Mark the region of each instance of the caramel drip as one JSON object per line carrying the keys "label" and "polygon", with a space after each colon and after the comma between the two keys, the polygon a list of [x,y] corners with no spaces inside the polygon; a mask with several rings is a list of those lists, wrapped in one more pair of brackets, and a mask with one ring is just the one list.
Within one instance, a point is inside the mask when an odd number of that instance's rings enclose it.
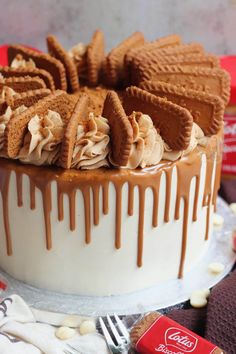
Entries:
{"label": "caramel drip", "polygon": [[0,189],[2,197],[2,202],[3,216],[5,232],[6,245],[7,253],[8,256],[12,255],[13,251],[12,250],[12,243],[10,230],[9,217],[8,195],[9,193],[9,185],[11,173],[11,171],[7,170],[2,170],[0,174]]}
{"label": "caramel drip", "polygon": [[63,198],[63,194],[60,189],[58,183],[57,186],[57,198],[58,214],[58,220],[60,221],[64,220],[64,209]]}
{"label": "caramel drip", "polygon": [[30,180],[30,206],[31,210],[34,210],[36,206],[35,195],[35,185],[33,181],[32,180],[31,178]]}
{"label": "caramel drip", "polygon": [[206,240],[208,240],[209,236],[209,230],[210,218],[211,202],[211,196],[209,193],[207,200],[208,198],[207,203],[207,211],[206,224],[205,239]]}
{"label": "caramel drip", "polygon": [[165,222],[169,222],[169,216],[170,206],[171,188],[171,184],[172,174],[173,168],[172,168],[165,170],[166,178],[166,196],[165,207],[164,220]]}
{"label": "caramel drip", "polygon": [[92,187],[93,195],[93,211],[94,221],[94,225],[99,225],[99,187],[100,186],[96,185]]}
{"label": "caramel drip", "polygon": [[107,215],[109,211],[108,198],[108,192],[109,186],[108,182],[105,182],[102,187],[103,193],[103,214],[106,215]]}
{"label": "caramel drip", "polygon": [[116,223],[115,242],[115,247],[118,249],[122,248],[121,247],[121,228],[122,218],[121,214],[122,210],[122,189],[123,185],[119,185],[117,184],[115,185],[116,193]]}
{"label": "caramel drip", "polygon": [[47,183],[42,189],[41,187],[41,192],[43,197],[43,201],[44,217],[45,221],[46,237],[46,246],[47,250],[50,250],[52,247],[51,225],[51,220],[50,216],[51,212],[51,183]]}
{"label": "caramel drip", "polygon": [[214,167],[214,160],[211,154],[208,156],[207,157],[207,165],[205,182],[205,186],[203,200],[203,206],[206,206],[207,208],[206,214],[207,213],[206,221],[205,240],[208,240],[209,236],[209,229],[210,215],[210,211],[212,199],[212,179]]}
{"label": "caramel drip", "polygon": [[73,231],[76,229],[76,223],[75,219],[76,209],[76,204],[75,200],[76,196],[76,191],[72,189],[68,194],[69,202],[69,206],[70,224],[70,230]]}
{"label": "caramel drip", "polygon": [[178,277],[181,278],[183,277],[184,264],[185,260],[187,245],[187,240],[188,226],[188,222],[189,204],[189,198],[183,197],[184,199],[184,209],[183,222],[182,241],[181,255],[179,269]]}
{"label": "caramel drip", "polygon": [[18,207],[19,207],[23,206],[23,202],[22,187],[22,174],[20,173],[16,173],[16,178],[17,194],[17,203]]}
{"label": "caramel drip", "polygon": [[134,199],[134,185],[131,183],[129,183],[128,196],[128,215],[131,216],[133,215],[133,211]]}
{"label": "caramel drip", "polygon": [[46,247],[49,251],[52,247],[51,223],[51,212],[52,208],[51,191],[51,180],[47,178],[47,175],[43,173],[45,172],[43,171],[37,172],[36,173],[32,175],[28,175],[28,176],[30,180],[30,189],[31,209],[35,209],[35,187],[36,187],[41,191],[43,203],[44,216],[46,235]]}
{"label": "caramel drip", "polygon": [[220,187],[221,173],[221,169],[222,161],[218,156],[216,166],[216,171],[214,185],[213,190],[212,203],[214,206],[214,211],[216,211],[216,203],[218,191]]}
{"label": "caramel drip", "polygon": [[82,192],[84,200],[84,204],[85,222],[85,240],[86,244],[89,244],[91,241],[91,216],[90,197],[90,187],[88,186],[86,186],[82,188]]}
{"label": "caramel drip", "polygon": [[198,175],[197,174],[196,179],[195,194],[194,199],[193,214],[192,219],[193,221],[197,221],[197,211],[199,195],[200,181],[200,176]]}
{"label": "caramel drip", "polygon": [[[144,237],[145,196],[147,187],[152,190],[153,196],[152,225],[157,228],[158,222],[159,196],[161,175],[165,172],[166,180],[166,192],[164,218],[165,222],[169,222],[170,216],[171,185],[173,168],[177,168],[177,190],[175,210],[175,220],[180,218],[180,202],[183,198],[184,207],[181,254],[178,275],[183,275],[187,244],[189,204],[189,196],[191,181],[195,176],[196,180],[194,203],[192,214],[193,221],[197,220],[197,208],[198,204],[202,153],[207,154],[207,148],[199,148],[197,152],[192,153],[175,162],[163,161],[153,168],[132,170],[119,169],[100,169],[92,171],[63,170],[59,168],[23,165],[15,161],[1,159],[0,170],[0,191],[2,195],[5,231],[6,235],[7,253],[12,255],[12,248],[8,215],[8,197],[9,183],[11,171],[15,171],[17,178],[17,193],[18,205],[22,205],[22,174],[28,175],[30,182],[30,197],[31,209],[35,209],[35,187],[39,189],[42,195],[46,235],[46,249],[52,249],[51,222],[50,218],[52,205],[51,196],[51,184],[54,180],[57,184],[57,196],[58,220],[64,220],[64,211],[63,198],[65,193],[69,197],[70,229],[76,230],[76,194],[78,189],[82,192],[84,205],[85,239],[86,244],[91,243],[91,200],[90,191],[92,192],[93,202],[93,224],[98,226],[100,219],[100,189],[102,193],[102,211],[105,216],[109,211],[109,183],[114,184],[116,196],[115,249],[121,248],[122,208],[122,201],[123,185],[128,182],[128,215],[132,216],[134,211],[134,189],[138,186],[139,204],[137,247],[137,266],[141,268],[143,261]],[[203,205],[207,205],[207,221],[206,240],[208,234],[211,202],[212,204],[211,185],[214,163],[213,159],[207,156],[207,163]],[[216,178],[214,186],[213,201],[215,200],[220,177],[220,162],[217,166]]]}
{"label": "caramel drip", "polygon": [[144,187],[139,186],[139,213],[138,232],[138,256],[137,263],[138,267],[142,267],[143,261],[142,263],[143,253],[144,233],[144,219],[145,201],[145,192],[146,188]]}
{"label": "caramel drip", "polygon": [[[178,176],[177,194],[175,212],[175,219],[179,219],[180,215],[180,202],[182,198],[184,202],[184,210],[182,232],[182,241],[180,262],[178,275],[181,277],[183,276],[184,265],[185,261],[187,245],[188,225],[189,203],[190,188],[192,179],[196,176],[197,180],[200,178],[201,164],[201,156],[197,154],[182,158],[180,162],[176,165],[177,167],[177,178]],[[198,197],[199,190],[199,186],[196,182],[195,192],[195,196],[194,201],[196,201]],[[188,173],[186,173],[186,168],[188,168]]]}

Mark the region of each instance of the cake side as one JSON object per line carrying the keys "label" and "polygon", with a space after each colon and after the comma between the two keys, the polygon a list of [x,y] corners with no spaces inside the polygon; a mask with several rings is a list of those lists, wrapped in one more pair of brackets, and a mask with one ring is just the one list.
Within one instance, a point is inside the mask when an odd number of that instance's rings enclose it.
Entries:
{"label": "cake side", "polygon": [[137,171],[108,171],[104,169],[78,174],[71,170],[66,171],[43,168],[43,173],[39,174],[40,167],[16,165],[12,162],[2,160],[0,170],[3,207],[0,211],[1,223],[1,233],[6,237],[1,239],[0,266],[12,276],[35,286],[57,291],[90,295],[106,295],[126,293],[154,285],[167,279],[183,276],[197,261],[207,247],[212,227],[212,214],[219,182],[220,160],[217,154],[218,140],[214,136],[207,148],[199,147],[189,155],[175,162],[164,161],[157,167]]}

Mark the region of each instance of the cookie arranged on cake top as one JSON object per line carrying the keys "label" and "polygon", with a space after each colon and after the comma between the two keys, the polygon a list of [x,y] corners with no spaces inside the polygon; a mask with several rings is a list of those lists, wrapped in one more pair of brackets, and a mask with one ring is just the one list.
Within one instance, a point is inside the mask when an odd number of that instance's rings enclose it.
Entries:
{"label": "cookie arranged on cake top", "polygon": [[[31,154],[23,162],[34,164],[55,164],[64,168],[91,169],[102,167],[113,167],[132,168],[156,165],[162,159],[177,159],[193,150],[200,142],[206,144],[210,136],[218,133],[222,128],[224,107],[229,101],[230,82],[228,74],[219,67],[218,57],[206,53],[201,45],[197,43],[184,44],[179,36],[174,34],[150,42],[145,39],[142,33],[136,32],[123,41],[106,55],[104,51],[104,36],[101,30],[96,30],[89,44],[79,43],[67,51],[54,35],[47,36],[48,53],[42,53],[20,45],[10,45],[8,49],[9,67],[0,67],[0,90],[1,94],[0,109],[0,123],[4,122],[5,128],[1,132],[5,157],[23,160],[21,152],[25,140],[22,134],[30,130],[34,142],[30,147],[32,153],[40,146],[42,154],[55,145],[60,145],[55,158],[50,160],[30,158]],[[48,139],[48,131],[52,136],[58,123],[60,132],[60,144],[57,137],[51,139],[51,144],[35,143],[37,134],[31,128],[37,124],[42,140]],[[50,119],[45,111],[41,117],[39,107],[43,106],[56,95],[58,102],[55,107],[55,113]],[[45,116],[48,126],[55,125],[52,129],[44,127]],[[23,112],[16,111],[21,106],[27,109]],[[67,118],[61,116],[61,110],[67,113]],[[153,158],[159,145],[158,158]],[[139,158],[144,153],[145,159]],[[49,106],[48,111],[54,112]],[[57,114],[60,119],[54,119]],[[11,117],[8,110],[12,111]]]}
{"label": "cookie arranged on cake top", "polygon": [[61,40],[50,34],[46,39],[48,54],[16,44],[10,45],[8,49],[9,66],[0,67],[0,189],[2,204],[0,215],[1,232],[6,236],[0,238],[0,267],[15,278],[37,287],[65,293],[100,296],[127,293],[147,288],[171,279],[181,277],[202,259],[212,234],[213,217],[220,181],[223,123],[223,113],[229,99],[230,85],[229,75],[220,68],[218,57],[205,52],[201,44],[195,43],[184,44],[180,36],[175,34],[148,41],[141,32],[134,32],[109,52],[105,54],[105,40],[101,30],[96,30],[88,44],[80,42],[67,49]]}

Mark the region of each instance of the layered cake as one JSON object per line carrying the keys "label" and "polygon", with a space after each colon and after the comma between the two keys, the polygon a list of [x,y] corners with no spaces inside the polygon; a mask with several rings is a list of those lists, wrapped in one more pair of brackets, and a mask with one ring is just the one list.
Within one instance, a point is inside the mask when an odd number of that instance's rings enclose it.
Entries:
{"label": "layered cake", "polygon": [[1,193],[0,216],[0,267],[15,278],[34,286],[59,292],[98,296],[121,294],[132,292],[156,285],[169,279],[181,278],[193,267],[198,265],[209,244],[212,233],[212,216],[215,206],[220,180],[223,113],[229,98],[229,78],[227,73],[220,68],[218,58],[205,52],[199,43],[184,44],[179,36],[173,35],[148,42],[140,32],[134,33],[106,55],[104,51],[104,35],[98,29],[87,46],[81,42],[67,51],[52,34],[47,39],[48,53],[39,52],[20,45],[9,45],[8,50],[9,66],[0,67],[0,189]]}

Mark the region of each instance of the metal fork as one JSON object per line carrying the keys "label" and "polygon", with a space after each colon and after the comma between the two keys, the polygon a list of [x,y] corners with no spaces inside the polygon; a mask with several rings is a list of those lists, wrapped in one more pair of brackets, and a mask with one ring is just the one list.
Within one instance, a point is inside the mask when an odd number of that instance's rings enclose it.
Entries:
{"label": "metal fork", "polygon": [[[130,342],[129,333],[128,331],[120,319],[116,314],[114,314],[114,318],[116,322],[114,324],[110,316],[106,316],[108,324],[108,326],[106,326],[102,318],[100,316],[99,321],[100,325],[109,349],[112,354],[117,354],[124,353],[124,350],[127,349]],[[116,325],[119,330],[119,332],[117,331],[116,327]],[[112,339],[112,335],[114,337],[115,341]],[[120,331],[121,334],[119,334]]]}
{"label": "metal fork", "polygon": [[67,344],[66,347],[65,351],[64,349],[64,354],[84,354],[82,353],[75,348],[69,344]]}

